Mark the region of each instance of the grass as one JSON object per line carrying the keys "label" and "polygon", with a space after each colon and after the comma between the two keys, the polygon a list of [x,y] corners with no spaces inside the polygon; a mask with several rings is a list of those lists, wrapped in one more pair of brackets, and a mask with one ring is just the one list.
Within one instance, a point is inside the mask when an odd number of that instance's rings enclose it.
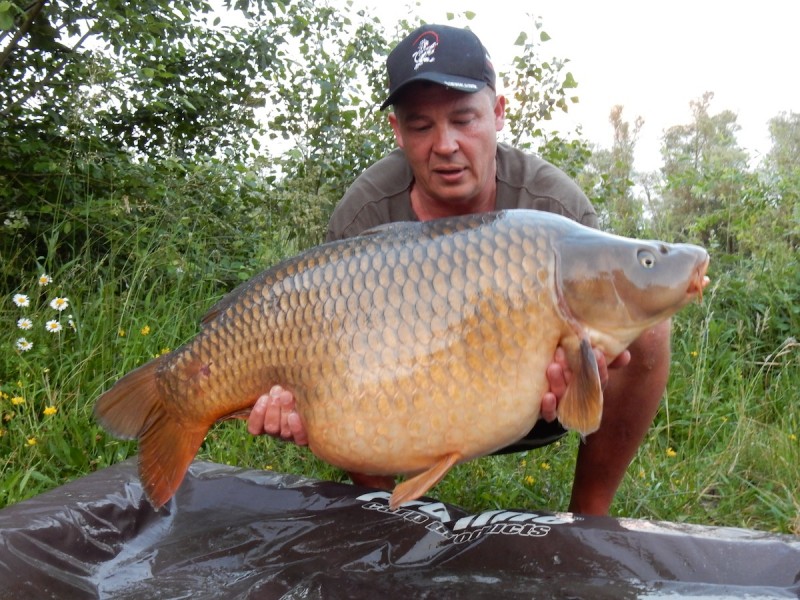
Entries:
{"label": "grass", "polygon": [[[790,334],[796,332],[797,316],[791,297],[797,297],[797,264],[788,259],[781,277],[757,272],[748,262],[711,272],[715,284],[702,305],[690,307],[675,318],[672,377],[658,417],[625,478],[611,511],[618,516],[743,527],[800,535],[800,402],[800,345]],[[94,422],[91,415],[94,399],[123,373],[194,336],[201,315],[225,291],[212,269],[176,268],[171,243],[170,222],[165,220],[157,227],[135,231],[137,252],[111,244],[98,261],[95,245],[64,261],[56,240],[37,268],[24,273],[7,269],[0,316],[0,506],[15,503],[134,455],[136,444],[108,437]],[[506,508],[565,510],[568,502],[578,436],[569,436],[558,444],[526,453],[483,458],[455,468],[431,494],[472,511]],[[200,458],[223,463],[345,481],[344,474],[314,458],[307,450],[246,433],[243,422],[235,421],[215,426],[201,449]],[[53,297],[69,298],[69,307],[60,313],[49,306]],[[56,318],[64,328],[56,334],[45,331],[43,323]],[[16,292],[29,296],[28,307],[17,307],[11,299]],[[17,320],[26,316],[34,322],[30,331],[17,328]],[[24,353],[14,347],[21,336],[34,344]],[[280,248],[253,249],[253,253],[280,255]],[[37,279],[45,273],[53,278],[47,286],[40,286]],[[5,264],[23,264],[11,255]]]}

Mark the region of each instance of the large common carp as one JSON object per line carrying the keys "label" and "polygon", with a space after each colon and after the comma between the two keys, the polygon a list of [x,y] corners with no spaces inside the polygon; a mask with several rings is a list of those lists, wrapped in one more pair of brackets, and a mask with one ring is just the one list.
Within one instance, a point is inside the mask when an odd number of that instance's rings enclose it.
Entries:
{"label": "large common carp", "polygon": [[504,447],[526,435],[539,416],[540,400],[548,388],[545,372],[558,345],[564,347],[574,378],[558,407],[558,421],[586,436],[599,427],[603,398],[592,345],[601,349],[610,362],[646,329],[667,318],[702,292],[709,258],[705,250],[697,246],[633,240],[597,231],[556,215],[532,210],[512,210],[419,223],[392,224],[355,238],[318,246],[262,272],[223,298],[203,320],[203,330],[191,342],[128,373],[99,398],[94,411],[100,423],[116,436],[139,439],[139,473],[150,501],[157,509],[172,497],[211,426],[219,420],[247,412],[258,397],[277,383],[292,391],[313,452],[325,461],[351,472],[375,475],[406,474],[414,476],[395,487],[391,506],[419,497],[438,482],[453,465]]}

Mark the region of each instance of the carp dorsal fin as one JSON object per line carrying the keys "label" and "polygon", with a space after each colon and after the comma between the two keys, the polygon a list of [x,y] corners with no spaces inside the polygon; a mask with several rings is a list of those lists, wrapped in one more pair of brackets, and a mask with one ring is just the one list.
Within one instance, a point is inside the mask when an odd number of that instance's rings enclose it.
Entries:
{"label": "carp dorsal fin", "polygon": [[412,221],[401,221],[399,222],[394,222],[377,225],[367,229],[358,234],[360,236],[371,236],[386,232],[401,231],[406,228],[418,226],[418,222]]}
{"label": "carp dorsal fin", "polygon": [[453,466],[457,464],[463,457],[460,453],[454,452],[441,457],[425,471],[399,484],[395,487],[389,502],[391,508],[393,509],[406,502],[416,499],[425,494],[428,490],[439,482]]}
{"label": "carp dorsal fin", "polygon": [[427,221],[400,221],[382,224],[367,229],[361,232],[359,236],[370,236],[389,232],[397,234],[408,233],[416,235],[422,234],[426,236],[435,237],[455,232],[477,228],[486,225],[490,225],[499,219],[506,218],[508,213],[513,211],[495,211],[483,213],[475,213],[457,216],[440,218]]}
{"label": "carp dorsal fin", "polygon": [[573,378],[558,405],[557,413],[559,421],[565,428],[578,431],[583,437],[598,430],[602,416],[603,396],[597,362],[588,337],[572,336],[561,341],[570,368],[573,374]]}
{"label": "carp dorsal fin", "polygon": [[253,287],[255,283],[263,283],[263,273],[250,280],[243,282],[226,294],[213,305],[208,310],[203,316],[200,321],[201,327],[207,326],[210,322],[214,320],[231,305],[235,304],[246,291]]}

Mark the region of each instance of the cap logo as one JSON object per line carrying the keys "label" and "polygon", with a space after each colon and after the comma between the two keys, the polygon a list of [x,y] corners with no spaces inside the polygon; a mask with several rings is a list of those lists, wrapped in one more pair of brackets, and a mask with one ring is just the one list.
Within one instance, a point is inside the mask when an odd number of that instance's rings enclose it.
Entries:
{"label": "cap logo", "polygon": [[[429,31],[420,35],[414,43],[417,47],[417,48],[412,55],[414,62],[414,70],[417,70],[426,63],[434,62],[435,58],[433,55],[439,43],[438,35],[435,32]],[[428,35],[432,35],[435,40],[432,41],[427,38]]]}

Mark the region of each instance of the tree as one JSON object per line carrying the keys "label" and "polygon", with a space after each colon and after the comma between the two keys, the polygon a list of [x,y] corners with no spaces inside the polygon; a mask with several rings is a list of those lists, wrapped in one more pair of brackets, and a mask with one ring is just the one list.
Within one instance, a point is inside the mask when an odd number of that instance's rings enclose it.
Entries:
{"label": "tree", "polygon": [[547,160],[557,165],[569,175],[575,177],[583,170],[590,156],[589,146],[578,136],[565,136],[555,132],[548,134],[542,126],[542,121],[549,121],[556,110],[568,112],[570,104],[578,103],[578,97],[572,92],[578,85],[571,72],[566,69],[570,60],[554,57],[544,59],[544,44],[552,38],[544,31],[541,19],[533,19],[531,28],[520,32],[514,44],[520,48],[513,60],[511,72],[499,73],[505,87],[511,91],[506,114],[507,131],[502,139],[516,147],[535,151]]}
{"label": "tree", "polygon": [[[372,84],[386,48],[374,19],[350,15],[304,0],[287,5],[277,0],[237,1],[238,12],[216,12],[213,3],[203,0],[148,0],[135,4],[123,1],[39,0],[29,3],[0,1],[0,24],[6,28],[1,38],[0,61],[4,85],[0,87],[0,217],[14,226],[0,246],[4,266],[26,246],[29,260],[49,255],[47,240],[60,236],[62,253],[72,255],[100,231],[126,240],[140,219],[193,212],[212,225],[209,231],[231,231],[231,237],[208,234],[223,245],[216,254],[233,253],[226,240],[239,244],[246,233],[261,240],[266,226],[299,233],[305,244],[320,241],[319,227],[302,219],[303,212],[281,208],[288,196],[303,208],[320,197],[320,181],[339,193],[362,163],[389,136],[378,131],[371,110],[375,92],[363,90]],[[283,179],[314,177],[315,184],[302,183],[303,196],[269,193],[277,172]],[[294,142],[290,152],[271,153],[261,142],[279,134]],[[115,221],[120,213],[128,217],[120,224]]]}
{"label": "tree", "polygon": [[[207,0],[161,0],[89,2],[85,0],[7,0],[0,3],[0,62],[4,83],[0,90],[0,222],[6,236],[0,237],[0,275],[58,257],[63,261],[84,251],[99,261],[114,248],[121,261],[137,253],[137,230],[176,227],[173,262],[192,252],[208,272],[230,272],[221,282],[243,276],[289,236],[294,250],[321,241],[329,211],[355,176],[394,146],[391,132],[377,107],[385,92],[384,63],[390,44],[418,24],[404,21],[391,37],[367,13],[311,0],[226,0],[227,11]],[[527,145],[544,140],[543,132],[528,125],[575,100],[566,96],[575,83],[562,60],[539,61],[539,44],[547,39],[537,22],[538,41],[528,42],[528,34],[520,35],[521,54],[507,80],[522,87],[510,117],[512,135]],[[541,146],[553,161],[576,172],[589,156],[582,142],[556,137]],[[248,251],[247,261],[233,258]]]}
{"label": "tree", "polygon": [[[235,26],[218,26],[212,15],[213,6],[204,0],[146,0],[137,4],[121,1],[39,0],[24,2],[0,2],[0,22],[6,27],[0,59],[4,85],[0,89],[0,214],[13,210],[30,224],[17,230],[9,245],[0,246],[4,259],[23,246],[32,248],[27,257],[49,256],[47,240],[61,237],[60,251],[66,256],[77,253],[104,220],[122,238],[128,235],[126,224],[160,209],[179,214],[187,207],[177,207],[191,186],[236,192],[231,178],[216,168],[204,169],[201,165],[222,160],[241,161],[251,146],[242,131],[256,127],[255,110],[263,101],[265,83],[261,73],[276,57],[276,45],[269,29],[251,31]],[[210,221],[217,219],[223,228],[247,218],[247,206],[225,207],[224,195],[205,195],[192,206]],[[125,204],[130,218],[120,226],[113,224],[112,208]],[[265,1],[262,6],[272,9],[274,4]]]}
{"label": "tree", "polygon": [[623,120],[623,106],[617,105],[610,110],[609,121],[613,129],[613,141],[610,149],[595,149],[592,153],[587,169],[578,178],[578,182],[587,193],[597,209],[602,226],[606,229],[625,235],[634,236],[641,232],[643,225],[643,210],[641,201],[634,196],[634,189],[636,174],[634,168],[634,153],[639,134],[644,123],[643,117],[637,117],[633,123]]}
{"label": "tree", "polygon": [[741,190],[753,183],[747,172],[747,155],[738,145],[736,134],[739,128],[734,112],[724,111],[712,116],[709,111],[713,93],[707,92],[698,100],[690,102],[693,119],[691,123],[672,127],[665,133],[662,146],[664,186],[662,204],[657,215],[658,219],[669,219],[671,229],[684,237],[697,239],[709,246],[721,248],[730,253],[735,252],[737,242],[730,223],[741,206]]}
{"label": "tree", "polygon": [[[748,228],[753,244],[769,240],[795,251],[800,244],[800,113],[789,112],[777,115],[769,121],[769,131],[772,145],[761,166],[761,176],[767,191],[753,211],[753,218],[758,219],[759,227],[752,226]],[[764,235],[765,228],[771,235]]]}

